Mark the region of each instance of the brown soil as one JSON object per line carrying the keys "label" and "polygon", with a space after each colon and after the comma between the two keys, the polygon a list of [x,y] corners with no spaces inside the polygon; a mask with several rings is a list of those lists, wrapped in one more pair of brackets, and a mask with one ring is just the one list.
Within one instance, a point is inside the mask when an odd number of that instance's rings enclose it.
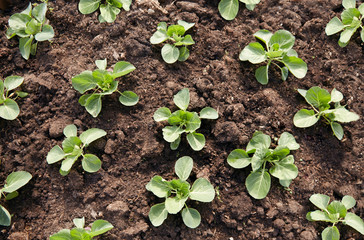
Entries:
{"label": "brown soil", "polygon": [[[44,239],[63,228],[72,228],[72,218],[85,216],[88,223],[101,218],[109,221],[116,227],[101,239],[318,239],[326,224],[308,222],[305,217],[308,211],[316,208],[308,200],[313,193],[329,194],[334,200],[348,194],[358,200],[353,212],[364,218],[363,159],[364,134],[363,129],[363,106],[364,46],[357,33],[345,49],[337,45],[338,35],[326,37],[324,29],[329,20],[342,11],[340,0],[268,0],[263,0],[254,11],[247,11],[242,4],[237,18],[232,21],[224,21],[217,12],[218,0],[171,1],[134,0],[130,12],[121,11],[114,24],[100,24],[97,20],[97,13],[84,16],[77,9],[77,1],[58,0],[49,2],[53,10],[48,17],[56,33],[53,43],[43,42],[38,45],[37,55],[26,61],[20,57],[17,39],[7,40],[5,34],[8,17],[26,7],[25,1],[10,10],[0,12],[0,74],[2,78],[15,74],[26,77],[22,88],[31,94],[20,102],[21,114],[15,121],[0,120],[1,183],[11,171],[26,170],[34,175],[30,183],[21,189],[19,197],[4,204],[13,215],[11,227],[1,228],[0,239]],[[245,148],[255,130],[260,130],[274,138],[286,130],[294,135],[302,147],[293,153],[300,173],[291,186],[292,192],[284,190],[275,179],[265,200],[256,200],[248,196],[244,182],[251,169],[236,170],[227,165],[226,158],[234,148]],[[188,229],[183,223],[180,215],[170,215],[162,227],[154,228],[147,218],[151,206],[162,201],[146,190],[145,185],[156,174],[172,179],[174,162],[182,155],[191,156],[195,162],[193,176],[206,176],[220,191],[221,202],[216,199],[211,203],[201,204],[189,203],[200,211],[203,221],[197,229]],[[285,28],[296,36],[295,49],[310,69],[305,79],[296,79],[291,74],[286,82],[281,81],[278,74],[270,73],[271,79],[267,86],[260,85],[254,78],[255,66],[247,62],[239,62],[238,56],[243,47],[254,40],[253,33],[260,29],[276,30]],[[102,111],[98,118],[93,118],[78,103],[79,93],[71,88],[71,77],[83,71],[95,69],[94,60],[107,58],[110,65],[122,60],[131,62],[137,69],[121,81],[120,90],[134,90],[140,97],[140,101],[135,107],[123,107],[114,95],[104,98]],[[183,141],[178,151],[171,151],[161,134],[162,124],[154,122],[152,116],[155,110],[163,105],[174,109],[172,98],[183,87],[189,88],[192,94],[190,109],[198,111],[207,105],[219,110],[219,120],[203,121],[201,132],[206,135],[207,143],[203,151],[195,152]],[[344,125],[345,137],[340,143],[332,134],[331,129],[322,122],[308,129],[298,129],[293,126],[292,117],[299,109],[307,106],[295,89],[300,88],[306,89],[317,85],[330,90],[336,88],[343,92],[348,109],[361,115],[361,120]],[[79,165],[65,178],[58,173],[59,165],[47,165],[45,158],[49,150],[63,140],[62,129],[69,123],[75,123],[81,131],[94,127],[106,130],[107,136],[89,149],[103,160],[102,170],[94,174],[85,173]],[[179,19],[197,23],[191,33],[196,43],[191,48],[191,57],[185,62],[167,66],[161,58],[160,47],[150,45],[149,39],[159,22],[175,23]],[[348,227],[339,225],[342,239],[361,239],[360,234]]]}

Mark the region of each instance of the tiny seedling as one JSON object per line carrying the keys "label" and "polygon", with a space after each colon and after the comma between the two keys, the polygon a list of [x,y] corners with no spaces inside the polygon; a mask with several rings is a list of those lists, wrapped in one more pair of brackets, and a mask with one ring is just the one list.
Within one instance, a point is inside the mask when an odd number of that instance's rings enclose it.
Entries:
{"label": "tiny seedling", "polygon": [[198,211],[195,209],[187,207],[186,202],[189,198],[201,202],[211,202],[215,197],[215,190],[209,181],[204,178],[198,178],[193,184],[191,189],[190,184],[186,181],[191,173],[193,166],[193,159],[187,156],[179,158],[175,164],[175,171],[179,179],[174,179],[170,181],[166,181],[160,176],[154,176],[146,186],[146,190],[153,192],[153,194],[160,198],[165,198],[165,202],[157,204],[151,207],[149,214],[149,218],[152,224],[157,227],[163,224],[164,220],[167,218],[168,214],[176,214],[182,210],[182,218],[185,225],[190,228],[195,228],[199,226],[201,221],[201,217]]}
{"label": "tiny seedling", "polygon": [[[6,200],[10,200],[18,196],[20,194],[16,191],[25,185],[29,182],[32,177],[33,176],[29,173],[24,171],[17,171],[19,172],[14,172],[7,176],[6,182],[4,186],[0,191],[0,199],[4,196]],[[11,216],[9,212],[1,205],[0,206],[0,225],[5,226],[10,226],[11,222]]]}
{"label": "tiny seedling", "polygon": [[[264,85],[268,83],[268,71],[271,63],[278,67],[281,72],[281,77],[284,82],[287,78],[290,71],[296,78],[304,78],[307,72],[307,64],[302,59],[298,58],[298,55],[296,51],[292,49],[295,42],[295,37],[289,32],[285,30],[278,30],[273,34],[267,30],[260,30],[253,35],[264,44],[265,48],[260,42],[252,42],[241,51],[239,58],[242,61],[248,61],[254,64],[258,64],[263,62],[267,62],[267,64],[258,68],[255,72],[255,76],[258,82]],[[277,64],[281,62],[281,65]]]}
{"label": "tiny seedling", "polygon": [[[100,9],[99,22],[106,22],[111,23],[115,21],[116,17],[120,12],[122,7],[125,11],[129,11],[132,0],[80,0],[78,7],[80,12],[83,14],[89,14],[94,12],[98,9]],[[101,2],[106,2],[104,3]]]}
{"label": "tiny seedling", "polygon": [[321,210],[312,211],[307,213],[306,218],[310,221],[322,221],[332,223],[332,226],[324,229],[322,233],[322,240],[340,240],[340,234],[338,229],[335,225],[341,222],[346,225],[350,226],[359,232],[364,236],[364,221],[360,217],[353,213],[346,211],[352,208],[356,205],[356,200],[352,197],[347,195],[343,197],[341,201],[332,201],[329,205],[330,197],[322,194],[314,194],[309,199],[311,203],[312,203]]}
{"label": "tiny seedling", "polygon": [[30,55],[35,55],[36,53],[38,41],[39,42],[48,40],[49,42],[54,36],[54,31],[51,25],[48,24],[48,20],[46,19],[47,5],[46,3],[39,4],[33,8],[30,2],[28,8],[22,12],[13,14],[9,19],[9,27],[6,33],[7,38],[10,39],[15,36],[19,36],[19,46],[20,52],[23,58],[27,60],[29,59]]}
{"label": "tiny seedling", "polygon": [[178,19],[178,25],[172,25],[167,28],[167,24],[164,22],[159,23],[156,31],[149,40],[153,44],[159,44],[167,41],[171,42],[164,45],[161,50],[162,57],[165,62],[169,64],[175,63],[177,61],[186,61],[190,55],[189,51],[187,46],[195,44],[190,34],[183,36],[187,31],[195,25],[194,23],[189,23]]}
{"label": "tiny seedling", "polygon": [[200,133],[196,133],[196,130],[200,128],[201,124],[201,119],[218,119],[218,114],[216,110],[210,107],[206,107],[201,110],[200,115],[195,112],[190,112],[186,110],[189,104],[190,98],[189,90],[186,88],[184,88],[175,95],[173,100],[176,106],[180,109],[172,113],[167,107],[161,107],[155,112],[153,117],[155,121],[169,121],[167,122],[173,126],[167,126],[163,128],[163,138],[168,142],[170,142],[170,146],[172,150],[176,150],[180,144],[181,138],[182,133],[187,133],[187,140],[189,144],[194,151],[200,151],[205,145],[205,139],[204,135]]}
{"label": "tiny seedling", "polygon": [[77,218],[73,219],[73,222],[76,227],[70,230],[68,229],[63,229],[56,233],[50,236],[50,240],[90,240],[99,235],[103,234],[107,232],[113,228],[113,225],[108,222],[109,221],[103,220],[98,220],[94,221],[91,225],[91,227],[84,227],[85,223],[85,219],[84,217],[82,218]]}
{"label": "tiny seedling", "polygon": [[95,128],[89,129],[84,132],[77,138],[77,127],[72,124],[64,128],[63,132],[66,138],[62,143],[62,148],[57,145],[52,148],[48,153],[46,159],[48,164],[52,164],[57,162],[63,160],[61,165],[60,172],[61,176],[66,176],[78,158],[82,156],[82,166],[85,171],[90,173],[97,172],[101,167],[101,163],[100,159],[96,156],[92,154],[84,154],[84,148],[96,140],[106,135],[106,132],[103,130]]}
{"label": "tiny seedling", "polygon": [[356,0],[342,0],[342,4],[345,9],[341,14],[341,21],[337,16],[330,20],[325,29],[326,35],[330,36],[339,32],[341,32],[340,37],[338,43],[340,47],[346,47],[354,33],[361,27],[360,35],[363,42],[364,42],[364,27],[363,23],[364,15],[364,2],[356,9]]}
{"label": "tiny seedling", "polygon": [[[121,92],[118,89],[118,83],[115,79],[125,75],[135,70],[134,66],[128,62],[122,61],[116,63],[113,70],[106,70],[107,64],[107,60],[105,59],[103,60],[96,60],[96,65],[99,69],[92,71],[85,71],[78,75],[72,78],[72,86],[83,95],[79,98],[79,103],[86,108],[86,109],[93,117],[97,117],[101,111],[102,106],[102,102],[101,100],[104,95],[110,95],[115,91],[119,93],[120,95],[119,99],[120,103],[126,106],[131,106],[135,105],[139,101],[139,97],[135,93],[131,91],[127,91]],[[84,94],[86,92],[92,90],[92,93]]]}
{"label": "tiny seedling", "polygon": [[[317,86],[315,86],[308,90],[298,89],[298,92],[305,98],[306,102],[310,104],[313,110],[302,109],[295,114],[293,121],[295,126],[300,128],[304,128],[312,126],[322,117],[324,118],[331,127],[335,136],[340,140],[342,139],[344,134],[342,126],[337,122],[345,123],[358,120],[359,116],[355,113],[348,111],[345,107],[340,105],[340,101],[344,98],[343,97],[342,93],[335,89],[332,90],[331,95],[328,91]],[[329,109],[331,108],[330,103],[334,103],[334,109]]]}
{"label": "tiny seedling", "polygon": [[18,76],[8,76],[3,82],[0,78],[0,117],[7,120],[13,120],[19,115],[20,111],[19,107],[15,100],[19,97],[23,98],[27,96],[29,94],[24,92],[18,91],[12,91],[15,89],[20,86],[23,82],[25,78]]}
{"label": "tiny seedling", "polygon": [[[239,169],[244,168],[251,165],[252,171],[246,179],[245,184],[250,195],[256,199],[262,199],[266,197],[270,189],[271,183],[271,179],[270,175],[279,179],[280,184],[284,187],[288,188],[292,180],[298,176],[298,169],[294,163],[294,159],[293,155],[289,155],[290,150],[297,150],[300,146],[295,140],[295,138],[290,133],[284,132],[278,140],[278,145],[274,150],[269,148],[271,144],[271,138],[267,135],[259,131],[256,131],[247,146],[246,150],[238,149],[233,150],[229,155],[227,159],[228,164],[234,168]],[[267,167],[268,169],[267,163],[271,165],[268,173]]]}
{"label": "tiny seedling", "polygon": [[226,20],[232,20],[236,17],[239,10],[239,1],[243,3],[245,3],[247,9],[252,10],[254,10],[255,6],[259,3],[260,3],[260,0],[221,0],[219,3],[218,8],[221,16]]}

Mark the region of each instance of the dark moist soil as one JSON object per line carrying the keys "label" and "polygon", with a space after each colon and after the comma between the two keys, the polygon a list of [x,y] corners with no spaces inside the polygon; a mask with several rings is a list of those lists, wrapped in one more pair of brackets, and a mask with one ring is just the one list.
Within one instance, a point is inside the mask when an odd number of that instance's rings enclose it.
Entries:
{"label": "dark moist soil", "polygon": [[[72,228],[72,218],[85,216],[87,224],[97,219],[109,220],[115,228],[98,239],[223,239],[321,239],[320,233],[328,224],[308,222],[305,217],[307,212],[316,208],[307,200],[313,193],[322,193],[339,200],[345,195],[352,195],[358,202],[352,211],[364,218],[363,161],[364,134],[363,129],[363,104],[364,46],[357,33],[346,48],[340,48],[337,43],[339,34],[327,38],[324,29],[329,20],[343,11],[340,0],[297,1],[283,0],[263,0],[254,11],[247,11],[242,4],[237,18],[232,21],[224,21],[217,12],[218,0],[174,1],[134,0],[130,12],[122,11],[113,24],[98,23],[97,13],[86,15],[79,14],[76,1],[56,0],[49,3],[53,10],[47,14],[56,34],[52,43],[39,42],[37,55],[26,62],[20,55],[16,38],[9,40],[4,36],[9,17],[27,6],[25,1],[6,11],[0,12],[0,76],[18,75],[26,77],[22,88],[31,95],[19,102],[21,113],[15,121],[0,120],[1,184],[12,171],[25,170],[33,174],[33,179],[21,189],[19,197],[3,204],[13,215],[11,227],[1,227],[0,239],[44,239],[64,228]],[[226,158],[233,149],[245,147],[255,130],[260,130],[274,138],[286,131],[293,134],[301,146],[294,154],[300,175],[291,183],[291,192],[283,189],[275,178],[267,198],[257,201],[248,195],[244,183],[251,169],[236,170],[227,165]],[[192,178],[206,177],[219,189],[220,197],[211,203],[187,203],[200,211],[203,221],[197,229],[189,229],[183,224],[180,214],[170,215],[161,227],[153,227],[147,217],[151,206],[162,201],[146,190],[145,185],[156,173],[167,179],[175,177],[173,168],[176,160],[183,155],[191,156],[195,161]],[[286,82],[282,82],[277,71],[270,71],[270,83],[264,87],[255,80],[254,73],[257,66],[238,60],[239,51],[254,39],[253,34],[260,29],[276,30],[285,29],[293,33],[297,39],[294,48],[308,65],[308,73],[304,79],[298,79],[290,75]],[[124,107],[119,103],[117,94],[104,98],[102,111],[98,118],[92,118],[78,102],[80,94],[71,87],[71,77],[85,70],[95,70],[94,60],[108,58],[110,66],[121,60],[128,61],[136,66],[136,70],[121,80],[119,90],[133,90],[140,96],[140,102],[134,107]],[[177,151],[172,151],[162,137],[162,123],[156,123],[152,118],[154,111],[163,106],[175,109],[172,96],[186,86],[192,94],[190,110],[199,111],[207,105],[219,110],[219,120],[204,120],[199,131],[205,135],[207,140],[205,148],[199,152],[194,152],[184,139]],[[297,92],[297,88],[307,89],[313,86],[320,86],[330,91],[335,88],[343,92],[348,109],[361,115],[361,120],[344,125],[345,138],[340,142],[333,136],[330,128],[323,121],[308,129],[299,129],[293,126],[293,115],[307,105]],[[107,136],[90,147],[89,151],[99,156],[103,163],[101,170],[93,174],[83,172],[80,164],[65,178],[59,174],[59,164],[47,165],[46,158],[48,151],[63,140],[62,130],[66,125],[75,123],[80,132],[95,127],[107,130]],[[196,23],[191,32],[196,44],[190,47],[191,55],[187,61],[169,65],[163,62],[159,46],[152,46],[148,41],[160,21],[175,24],[179,19]],[[343,225],[338,225],[343,239],[362,239],[359,233]]]}

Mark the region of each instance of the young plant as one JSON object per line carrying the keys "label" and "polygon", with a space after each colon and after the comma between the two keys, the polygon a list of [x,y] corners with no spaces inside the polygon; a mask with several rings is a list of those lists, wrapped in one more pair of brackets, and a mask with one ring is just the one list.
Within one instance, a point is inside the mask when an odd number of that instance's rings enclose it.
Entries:
{"label": "young plant", "polygon": [[196,130],[200,128],[201,123],[201,119],[218,119],[218,114],[216,110],[210,107],[206,107],[201,110],[200,115],[195,112],[190,112],[186,110],[189,104],[190,98],[189,90],[186,88],[184,88],[175,95],[173,100],[176,106],[180,109],[172,113],[167,107],[161,107],[155,112],[153,117],[155,121],[169,121],[167,122],[173,126],[167,126],[163,128],[163,138],[168,142],[170,142],[170,146],[172,150],[176,150],[180,143],[182,134],[187,132],[187,140],[189,144],[194,151],[200,151],[205,145],[205,139],[204,135],[200,133],[196,133]]}
{"label": "young plant", "polygon": [[330,20],[325,29],[325,33],[329,36],[341,32],[340,37],[338,43],[340,47],[345,47],[349,42],[352,36],[357,30],[359,28],[361,28],[360,34],[362,42],[364,42],[364,27],[363,23],[364,15],[364,2],[356,9],[356,0],[342,0],[342,4],[345,9],[341,14],[341,21],[337,16]]}
{"label": "young plant", "polygon": [[39,4],[33,8],[30,2],[27,8],[27,9],[20,13],[16,13],[11,16],[8,21],[9,27],[6,33],[7,38],[10,39],[15,36],[19,36],[19,47],[21,55],[24,59],[28,60],[30,55],[35,55],[36,53],[38,41],[39,42],[48,40],[49,42],[54,36],[54,31],[51,25],[48,24],[48,20],[46,19],[47,5],[46,3]]}
{"label": "young plant", "polygon": [[23,98],[27,96],[29,94],[24,92],[18,91],[11,91],[13,90],[20,86],[23,82],[25,78],[18,76],[8,76],[3,82],[0,78],[0,117],[7,120],[13,120],[18,116],[20,112],[19,107],[15,100],[19,97]]}
{"label": "young plant", "polygon": [[[234,168],[239,169],[244,168],[251,164],[252,171],[246,179],[245,184],[248,191],[251,196],[256,199],[262,199],[266,197],[270,189],[271,183],[271,179],[270,175],[279,179],[280,184],[284,187],[288,188],[292,180],[298,176],[298,169],[294,163],[294,159],[293,155],[289,155],[290,150],[296,150],[300,147],[295,140],[295,139],[290,133],[284,132],[278,140],[278,145],[274,150],[269,148],[271,144],[271,138],[259,131],[256,131],[247,146],[246,150],[238,149],[233,150],[229,155],[227,159],[228,164]],[[269,173],[267,164],[270,164]]]}
{"label": "young plant", "polygon": [[[295,114],[293,121],[295,126],[301,128],[306,128],[312,126],[322,117],[324,118],[331,127],[335,136],[340,140],[342,139],[344,134],[342,126],[337,122],[345,123],[358,120],[359,116],[355,113],[349,111],[339,104],[343,97],[342,93],[335,89],[332,90],[331,95],[328,91],[317,86],[315,86],[308,90],[298,89],[298,92],[305,98],[306,102],[310,104],[313,110],[302,109]],[[329,109],[331,108],[330,104],[332,103],[334,104],[334,109]]]}
{"label": "young plant", "polygon": [[82,166],[85,171],[90,173],[97,172],[101,167],[101,163],[100,159],[96,156],[92,154],[84,154],[84,148],[89,146],[93,142],[98,139],[106,135],[106,132],[103,130],[95,128],[89,129],[84,132],[77,138],[77,127],[72,124],[64,128],[63,132],[66,138],[62,143],[62,148],[57,145],[52,148],[48,153],[46,159],[48,164],[52,164],[57,162],[63,160],[61,165],[60,172],[61,176],[66,176],[69,172],[75,162],[82,156]]}
{"label": "young plant", "polygon": [[252,10],[254,10],[255,6],[261,1],[259,0],[221,0],[219,3],[218,8],[221,16],[226,20],[232,20],[236,17],[239,10],[239,1],[243,3],[245,3],[247,9]]}
{"label": "young plant", "polygon": [[332,223],[332,226],[324,229],[322,233],[322,240],[340,240],[340,234],[338,229],[335,225],[341,222],[346,225],[350,226],[359,232],[364,236],[364,222],[360,217],[353,213],[346,211],[348,210],[356,205],[356,200],[352,197],[347,195],[343,197],[341,201],[332,201],[329,205],[330,197],[322,194],[314,194],[309,199],[311,203],[312,203],[321,210],[312,211],[307,213],[306,218],[310,221],[322,221]]}
{"label": "young plant", "polygon": [[[115,91],[119,93],[120,95],[119,99],[120,103],[126,106],[132,106],[138,103],[139,97],[135,93],[131,91],[127,91],[121,92],[118,89],[118,83],[115,79],[125,75],[135,70],[134,66],[128,62],[122,61],[116,63],[113,70],[106,70],[107,64],[107,60],[105,59],[103,60],[96,60],[96,65],[99,69],[92,71],[85,71],[78,75],[72,78],[72,86],[83,95],[79,98],[79,103],[86,108],[87,112],[89,112],[93,117],[97,117],[101,110],[102,106],[102,102],[101,100],[104,95],[110,95]],[[86,92],[91,90],[92,93],[84,94]]]}
{"label": "young plant", "polygon": [[[298,58],[297,52],[292,49],[295,42],[295,37],[289,32],[285,30],[278,30],[273,34],[267,30],[260,30],[253,35],[264,44],[264,48],[260,42],[252,42],[241,51],[239,58],[242,61],[248,61],[254,64],[258,64],[263,62],[267,62],[267,64],[258,68],[255,72],[255,76],[258,82],[264,85],[268,83],[268,70],[271,63],[278,67],[281,72],[281,77],[284,82],[287,78],[290,71],[296,78],[303,78],[307,72],[307,64],[302,59]],[[277,64],[276,62],[280,63],[281,65]]]}
{"label": "young plant", "polygon": [[165,202],[157,204],[151,207],[149,214],[149,218],[152,224],[157,227],[161,225],[169,214],[176,214],[182,210],[182,218],[185,225],[190,228],[194,228],[198,227],[201,221],[201,217],[198,211],[195,209],[187,207],[186,202],[189,198],[201,202],[211,202],[215,197],[215,190],[209,181],[204,178],[198,178],[193,184],[191,189],[190,184],[186,181],[191,173],[193,166],[193,159],[187,156],[179,158],[175,164],[175,171],[179,179],[174,179],[170,181],[166,181],[160,176],[154,176],[146,186],[146,190],[153,192],[153,194],[160,198],[165,198]]}
{"label": "young plant", "polygon": [[122,7],[125,11],[129,11],[132,0],[80,0],[78,7],[80,12],[83,14],[89,14],[94,12],[98,9],[100,8],[99,22],[106,22],[111,23],[115,21],[116,17],[120,12]]}
{"label": "young plant", "polygon": [[162,57],[165,62],[169,64],[175,63],[177,61],[186,61],[190,55],[189,51],[187,46],[195,44],[190,34],[183,36],[187,31],[195,25],[194,23],[189,23],[178,19],[178,25],[172,25],[167,28],[167,24],[164,22],[159,23],[156,31],[149,40],[153,44],[159,44],[164,42],[168,40],[169,42],[162,47],[161,51]]}
{"label": "young plant", "polygon": [[108,222],[109,221],[103,220],[98,220],[94,221],[91,225],[91,227],[84,227],[85,223],[85,219],[84,217],[82,218],[77,218],[73,219],[73,222],[76,227],[70,230],[68,229],[63,229],[56,233],[50,236],[50,240],[90,240],[97,236],[107,232],[113,228],[113,225]]}
{"label": "young plant", "polygon": [[[29,173],[24,171],[17,171],[19,172],[14,172],[7,176],[6,182],[4,186],[0,191],[0,199],[4,196],[6,200],[10,200],[18,196],[20,194],[16,191],[25,185],[29,182],[32,177],[33,176]],[[0,225],[3,226],[10,226],[11,222],[11,216],[9,212],[1,205],[0,206]]]}

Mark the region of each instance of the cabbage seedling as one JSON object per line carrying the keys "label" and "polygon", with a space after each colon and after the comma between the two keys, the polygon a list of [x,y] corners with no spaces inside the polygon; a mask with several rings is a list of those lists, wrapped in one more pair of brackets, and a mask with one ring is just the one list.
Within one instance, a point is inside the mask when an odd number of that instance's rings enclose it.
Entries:
{"label": "cabbage seedling", "polygon": [[363,23],[364,15],[364,2],[356,9],[356,0],[342,0],[342,4],[345,9],[341,14],[341,21],[337,16],[330,20],[325,29],[326,36],[329,36],[341,32],[340,37],[338,43],[340,47],[345,47],[349,42],[352,36],[357,30],[357,29],[361,28],[360,34],[362,42],[364,42],[364,27]]}
{"label": "cabbage seedling", "polygon": [[[126,106],[131,106],[135,105],[139,101],[139,97],[135,93],[131,91],[127,91],[121,92],[117,89],[118,87],[118,83],[115,79],[125,75],[135,70],[134,66],[128,62],[122,61],[116,63],[113,70],[114,71],[106,70],[107,64],[107,60],[105,59],[103,60],[96,60],[96,65],[99,69],[92,71],[85,71],[78,75],[72,78],[72,86],[83,95],[79,98],[79,103],[86,108],[87,112],[89,112],[93,117],[97,117],[101,110],[102,106],[102,102],[101,100],[104,95],[110,95],[115,91],[120,94],[119,101],[122,104]],[[84,94],[86,92],[91,90],[92,93]]]}
{"label": "cabbage seedling", "polygon": [[29,94],[24,92],[18,91],[12,91],[15,89],[20,86],[23,82],[25,78],[18,76],[8,76],[3,82],[0,78],[0,117],[7,120],[13,120],[19,115],[20,111],[19,107],[15,100],[19,97],[23,98],[27,96]]}
{"label": "cabbage seedling", "polygon": [[[14,172],[8,175],[6,182],[4,186],[0,191],[0,199],[4,196],[6,200],[10,200],[18,196],[20,194],[16,191],[25,185],[31,180],[32,176],[31,174],[25,171],[17,171],[19,172]],[[0,206],[0,225],[5,226],[10,226],[11,222],[11,216],[9,212],[1,205]]]}
{"label": "cabbage seedling", "polygon": [[[116,17],[120,12],[122,7],[125,11],[129,11],[132,0],[104,0],[106,1],[98,0],[80,0],[79,4],[78,5],[79,11],[83,14],[89,14],[94,12],[98,9],[100,9],[99,22],[106,22],[111,23],[115,21]],[[101,3],[104,2],[106,3]]]}
{"label": "cabbage seedling", "polygon": [[66,138],[62,143],[62,148],[57,145],[52,148],[48,153],[46,159],[48,164],[52,164],[57,162],[63,160],[61,165],[60,172],[61,176],[66,176],[69,172],[75,162],[82,156],[82,166],[85,171],[90,173],[97,172],[101,167],[101,163],[100,159],[96,156],[92,154],[84,154],[84,148],[89,146],[93,142],[98,139],[106,135],[106,132],[103,130],[95,128],[89,129],[84,132],[77,138],[77,127],[72,124],[64,128],[63,132]]}
{"label": "cabbage seedling", "polygon": [[[289,32],[285,30],[278,30],[273,34],[267,30],[260,30],[253,35],[264,44],[264,48],[260,42],[252,42],[241,51],[239,58],[242,61],[248,61],[254,64],[258,64],[263,62],[267,62],[267,64],[258,68],[255,72],[255,76],[258,82],[264,85],[268,83],[268,70],[271,64],[273,64],[281,70],[281,77],[284,82],[287,78],[290,71],[296,78],[304,78],[307,72],[307,64],[302,59],[298,58],[297,52],[292,49],[295,42],[295,37]],[[275,62],[282,63],[280,65]]]}
{"label": "cabbage seedling", "polygon": [[190,34],[183,36],[187,31],[195,25],[194,23],[189,23],[178,19],[178,25],[172,25],[167,28],[167,24],[164,22],[159,23],[156,31],[149,40],[153,44],[159,44],[169,40],[170,43],[165,44],[161,50],[162,57],[165,62],[169,64],[175,63],[177,61],[186,61],[190,55],[189,51],[187,46],[195,44]]}
{"label": "cabbage seedling", "polygon": [[[312,126],[322,117],[327,121],[330,125],[335,136],[340,140],[342,139],[344,134],[342,126],[337,122],[345,123],[358,120],[359,116],[355,113],[348,111],[345,107],[340,105],[340,101],[344,98],[341,92],[335,89],[332,90],[331,95],[328,91],[317,86],[315,86],[308,90],[298,89],[298,92],[305,98],[306,102],[310,104],[313,110],[303,109],[299,110],[294,116],[293,121],[295,126],[301,128],[306,128]],[[334,109],[330,109],[332,102],[334,105]]]}
{"label": "cabbage seedling", "polygon": [[255,6],[259,3],[260,3],[260,0],[221,0],[219,3],[218,8],[221,16],[226,20],[232,20],[236,17],[239,10],[239,1],[243,3],[245,3],[247,9],[252,10],[254,10]]}
{"label": "cabbage seedling", "polygon": [[152,224],[157,227],[163,224],[164,220],[167,218],[168,214],[176,214],[182,210],[182,218],[185,225],[190,228],[195,228],[199,226],[201,221],[201,217],[198,211],[195,209],[187,207],[186,201],[190,198],[190,199],[202,202],[211,202],[215,197],[215,190],[209,181],[204,178],[198,178],[193,184],[191,189],[190,184],[186,181],[191,173],[193,166],[193,159],[187,156],[179,158],[175,164],[175,172],[179,179],[174,179],[170,181],[166,181],[160,176],[154,176],[146,186],[146,190],[153,192],[153,194],[160,198],[165,198],[165,202],[157,204],[151,207],[149,214],[149,218]]}
{"label": "cabbage seedling", "polygon": [[15,36],[19,36],[19,46],[20,52],[23,58],[27,60],[29,59],[30,55],[35,55],[36,53],[38,41],[39,42],[48,40],[49,42],[54,36],[54,31],[52,26],[48,24],[48,20],[46,19],[47,5],[46,3],[39,4],[33,8],[30,2],[28,6],[23,12],[14,14],[8,19],[9,27],[6,33],[7,38],[10,39]]}
{"label": "cabbage seedling", "polygon": [[189,144],[194,151],[200,151],[205,145],[205,139],[204,135],[200,133],[196,133],[196,130],[200,128],[201,123],[201,119],[218,119],[218,114],[216,110],[210,107],[206,107],[201,110],[200,115],[195,112],[190,112],[186,110],[189,104],[190,98],[189,90],[186,88],[184,88],[175,95],[173,100],[176,106],[180,109],[172,113],[167,107],[160,108],[155,112],[153,117],[155,121],[169,121],[167,122],[173,126],[167,126],[163,128],[163,138],[168,142],[170,142],[170,146],[172,150],[176,150],[180,144],[181,138],[182,133],[187,133],[187,140]]}
{"label": "cabbage seedling", "polygon": [[350,226],[359,232],[364,236],[364,222],[360,217],[353,213],[347,211],[356,205],[356,200],[352,197],[347,195],[343,197],[341,201],[332,201],[329,205],[330,197],[322,194],[314,194],[310,197],[309,201],[321,210],[311,211],[313,212],[308,212],[306,216],[307,220],[312,221],[322,221],[331,223],[332,227],[328,227],[323,230],[321,235],[323,240],[340,240],[340,234],[338,229],[335,225],[341,222],[346,225]]}
{"label": "cabbage seedling", "polygon": [[[247,146],[246,150],[238,149],[233,150],[229,155],[227,159],[228,164],[234,168],[239,169],[244,168],[251,165],[252,171],[246,179],[245,184],[248,191],[251,196],[256,199],[262,199],[266,197],[270,189],[271,183],[271,175],[279,179],[280,184],[284,187],[288,187],[293,179],[297,177],[298,173],[298,169],[294,163],[294,159],[293,155],[289,155],[290,150],[297,150],[300,146],[295,140],[295,138],[290,133],[284,132],[278,140],[278,145],[274,150],[269,148],[271,144],[271,138],[267,135],[259,131],[256,131]],[[267,164],[271,165],[268,173]]]}
{"label": "cabbage seedling", "polygon": [[63,229],[56,233],[50,236],[50,240],[90,240],[99,235],[103,234],[107,232],[113,228],[113,225],[108,222],[109,221],[103,220],[98,220],[94,221],[91,225],[91,229],[90,227],[84,227],[85,223],[85,219],[84,217],[82,218],[77,218],[73,219],[73,222],[76,227],[70,230],[68,229]]}

